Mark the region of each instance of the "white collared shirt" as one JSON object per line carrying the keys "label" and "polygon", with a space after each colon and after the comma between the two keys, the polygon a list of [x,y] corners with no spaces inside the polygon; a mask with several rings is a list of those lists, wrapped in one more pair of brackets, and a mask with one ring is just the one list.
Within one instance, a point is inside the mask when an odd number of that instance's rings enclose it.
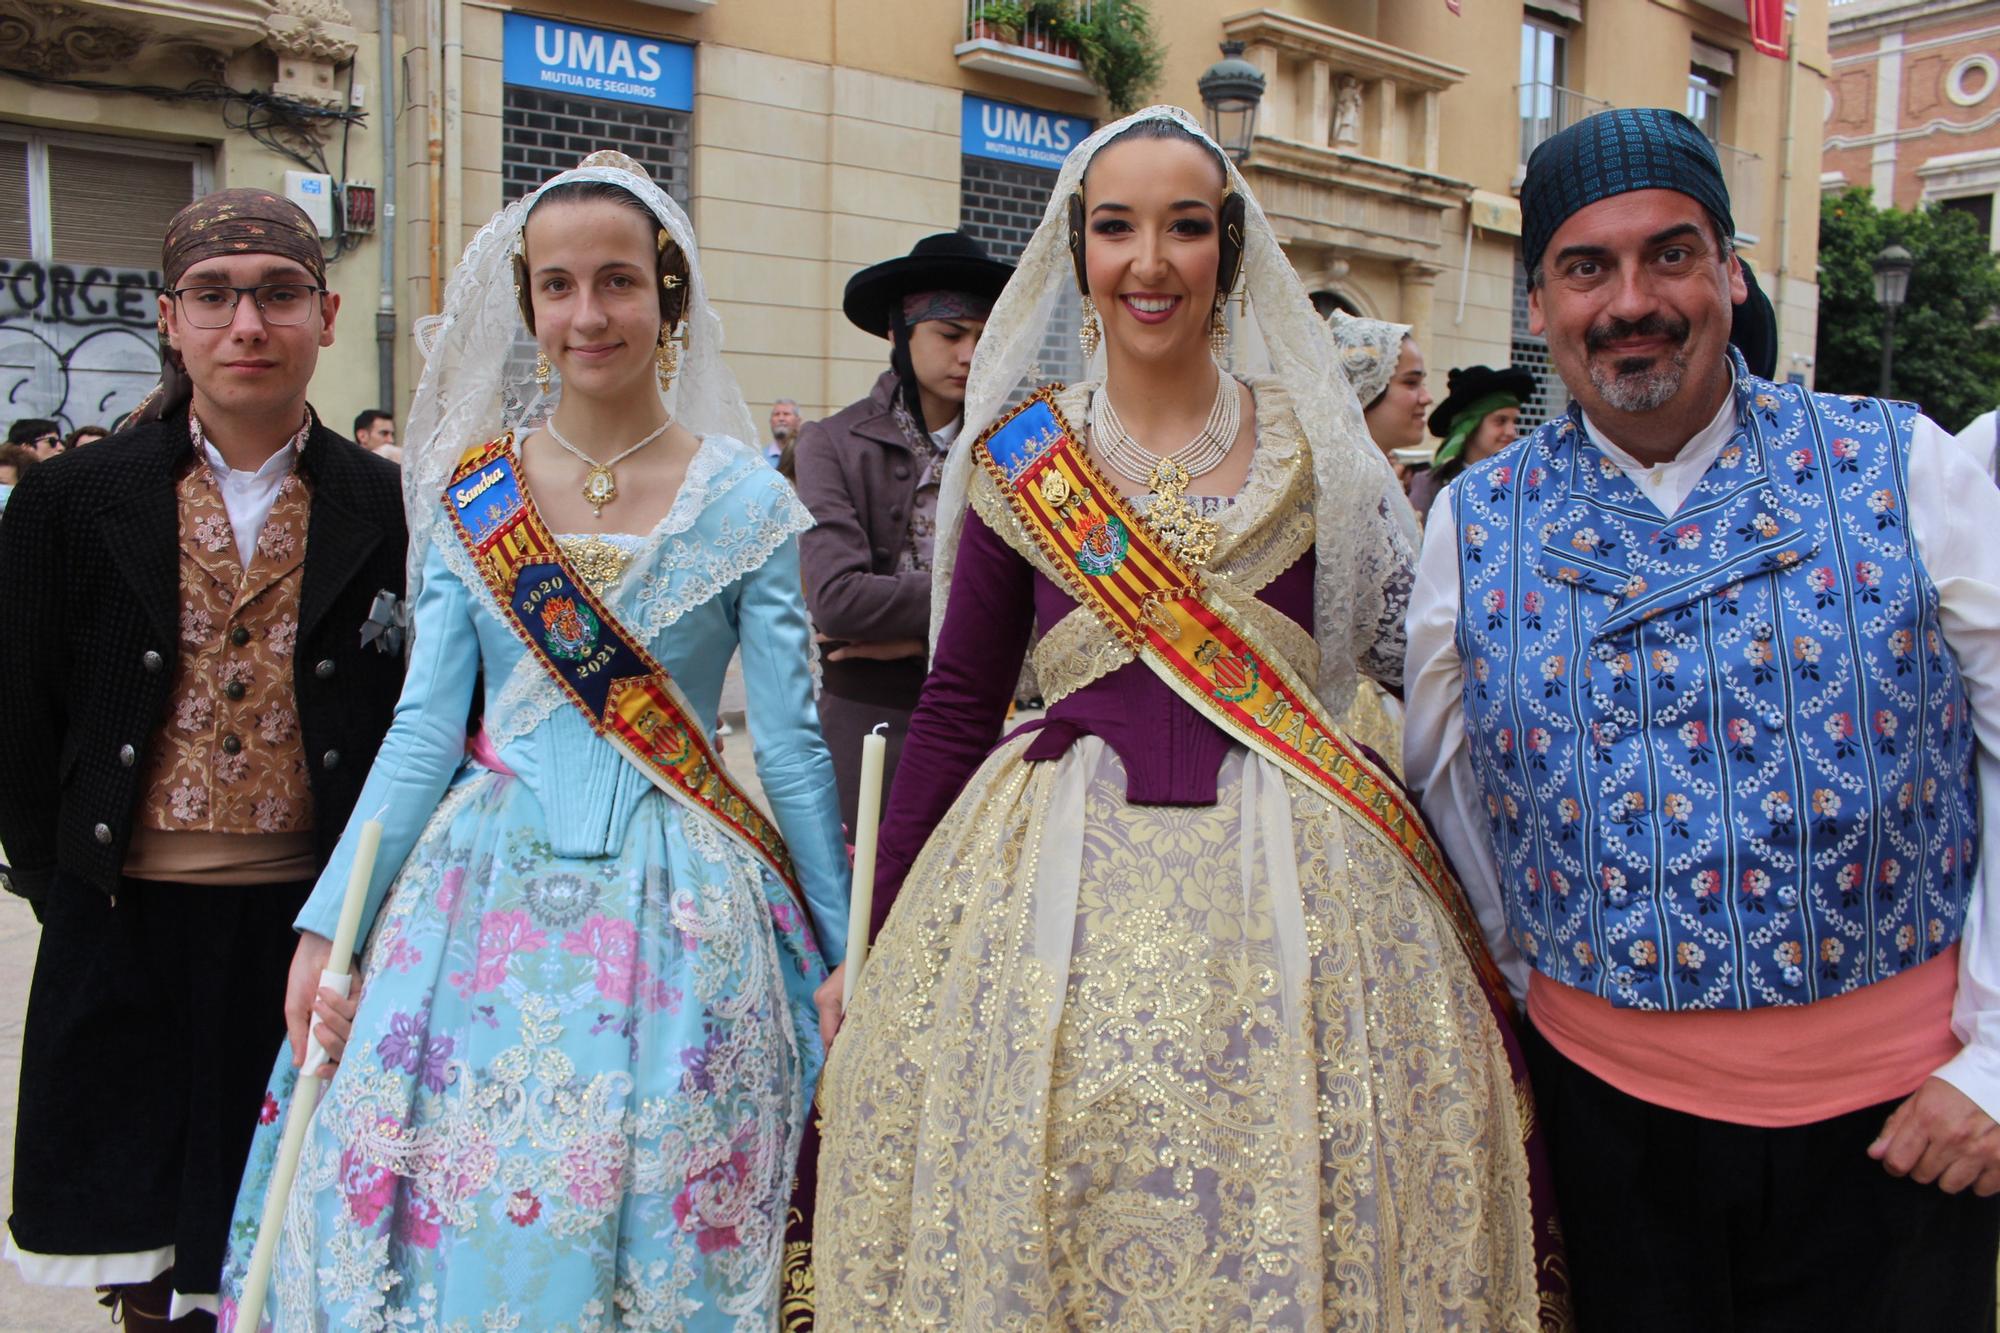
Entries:
{"label": "white collared shirt", "polygon": [[247,570],[252,562],[256,541],[276,502],[284,481],[289,477],[312,425],[310,413],[297,434],[253,472],[233,469],[208,439],[197,417],[190,413],[190,433],[221,493],[241,565]]}
{"label": "white collared shirt", "polygon": [[[1927,417],[1915,422],[1909,459],[1909,529],[1919,559],[1939,593],[1939,624],[1959,666],[1977,734],[1981,852],[1960,945],[1959,985],[1951,1026],[1966,1048],[1936,1072],[2000,1120],[2000,540],[2000,491],[1968,451]],[[1409,613],[1405,684],[1404,772],[1443,848],[1454,863],[1492,951],[1517,998],[1525,995],[1529,968],[1510,937],[1480,782],[1472,764],[1463,711],[1463,669],[1455,637],[1460,604],[1458,531],[1449,490],[1438,496],[1427,522]],[[1734,395],[1672,461],[1648,467],[1610,441],[1586,414],[1585,427],[1592,440],[1668,518],[1678,510],[1735,432]]]}

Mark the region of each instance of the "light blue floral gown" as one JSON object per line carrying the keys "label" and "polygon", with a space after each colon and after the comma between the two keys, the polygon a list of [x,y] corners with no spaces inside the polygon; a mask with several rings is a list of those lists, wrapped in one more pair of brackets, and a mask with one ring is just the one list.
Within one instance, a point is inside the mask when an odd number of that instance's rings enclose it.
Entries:
{"label": "light blue floral gown", "polygon": [[[713,436],[704,441],[672,511],[648,538],[561,539],[574,564],[669,671],[711,731],[731,650],[741,646],[758,775],[810,902],[813,952],[789,892],[741,847],[661,793],[544,679],[457,547],[429,553],[406,689],[350,827],[296,925],[331,937],[363,817],[381,812],[385,830],[365,915],[361,1002],[352,1042],[312,1124],[287,1211],[267,1313],[279,1329],[513,1330],[766,1329],[774,1323],[787,1203],[804,1121],[822,1058],[811,993],[844,948],[847,875],[833,776],[810,702],[796,535],[812,521],[784,481],[743,444]],[[221,1326],[231,1328],[294,1075],[281,1053],[233,1221]],[[466,760],[465,721],[483,668],[488,762]]]}

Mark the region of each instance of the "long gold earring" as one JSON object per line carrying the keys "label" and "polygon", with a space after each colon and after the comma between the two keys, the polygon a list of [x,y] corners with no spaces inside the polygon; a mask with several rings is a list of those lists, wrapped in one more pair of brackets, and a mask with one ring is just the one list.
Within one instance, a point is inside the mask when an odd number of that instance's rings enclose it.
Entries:
{"label": "long gold earring", "polygon": [[666,325],[662,325],[656,352],[656,364],[660,391],[664,394],[669,390],[679,371],[680,347],[678,337]]}
{"label": "long gold earring", "polygon": [[1231,337],[1229,328],[1223,312],[1222,306],[1219,302],[1212,312],[1211,325],[1209,336],[1212,354],[1217,363],[1227,366],[1231,348]]}
{"label": "long gold earring", "polygon": [[534,377],[537,384],[541,389],[546,390],[550,384],[552,373],[552,366],[544,352],[538,350],[535,364]]}
{"label": "long gold earring", "polygon": [[1083,355],[1086,363],[1096,355],[1101,339],[1101,329],[1096,308],[1092,299],[1087,295],[1082,298],[1083,317],[1079,333],[1079,339]]}

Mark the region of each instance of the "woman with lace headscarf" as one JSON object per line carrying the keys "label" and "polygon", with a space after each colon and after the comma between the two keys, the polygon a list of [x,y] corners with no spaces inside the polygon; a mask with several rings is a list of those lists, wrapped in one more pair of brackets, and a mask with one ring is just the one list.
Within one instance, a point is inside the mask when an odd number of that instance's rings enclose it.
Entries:
{"label": "woman with lace headscarf", "polygon": [[[1074,151],[979,347],[939,506],[934,657],[881,833],[875,904],[888,917],[833,1047],[823,1091],[814,1276],[824,1328],[1534,1328],[1544,1311],[1539,1275],[1553,1239],[1532,1173],[1524,1078],[1480,931],[1421,821],[1393,781],[1333,723],[1363,673],[1397,681],[1415,525],[1385,461],[1369,442],[1332,341],[1239,174],[1184,111],[1160,106],[1100,130]],[[1104,347],[1104,377],[1008,404],[1072,273],[1086,294],[1086,353]],[[1222,303],[1240,274],[1273,374],[1241,382],[1218,365]],[[1001,721],[1034,625],[1046,720],[1000,741]]]}
{"label": "woman with lace headscarf", "polygon": [[[280,1059],[241,1195],[225,1293],[238,1291],[310,1014],[340,1063],[313,1121],[286,1206],[269,1308],[275,1327],[768,1328],[778,1319],[786,1204],[823,1048],[812,994],[844,947],[846,868],[831,768],[813,718],[796,536],[810,521],[786,484],[762,462],[741,392],[725,367],[687,216],[627,156],[599,152],[495,216],[465,250],[439,318],[418,328],[427,357],[403,460],[416,600],[408,684],[348,831],[302,913],[289,1006],[294,1054]],[[368,813],[383,824],[363,917],[359,1010],[315,990]],[[725,665],[740,646],[768,815],[733,783],[710,745]],[[468,748],[464,720],[483,676],[485,729]],[[524,327],[536,346],[533,371],[509,350]]]}

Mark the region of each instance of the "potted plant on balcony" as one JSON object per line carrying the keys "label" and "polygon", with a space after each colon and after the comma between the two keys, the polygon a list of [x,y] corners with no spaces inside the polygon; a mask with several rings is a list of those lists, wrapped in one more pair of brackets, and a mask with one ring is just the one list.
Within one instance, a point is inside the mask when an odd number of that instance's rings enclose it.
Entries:
{"label": "potted plant on balcony", "polygon": [[1018,45],[1026,19],[1024,8],[1013,0],[988,0],[973,13],[971,37],[976,40],[984,39],[997,41],[1010,45]]}
{"label": "potted plant on balcony", "polygon": [[1123,116],[1141,107],[1151,96],[1162,73],[1166,49],[1153,28],[1150,12],[1140,0],[1095,0],[1088,18],[1081,21],[1079,34],[1080,59],[1087,76],[1102,90],[1114,114]]}
{"label": "potted plant on balcony", "polygon": [[1079,16],[1073,4],[1066,4],[1047,24],[1050,37],[1050,54],[1069,59],[1081,59],[1081,52],[1091,28],[1090,19]]}
{"label": "potted plant on balcony", "polygon": [[1023,0],[1024,20],[1021,42],[1029,49],[1042,52],[1054,53],[1058,27],[1070,15],[1070,6],[1066,0]]}

